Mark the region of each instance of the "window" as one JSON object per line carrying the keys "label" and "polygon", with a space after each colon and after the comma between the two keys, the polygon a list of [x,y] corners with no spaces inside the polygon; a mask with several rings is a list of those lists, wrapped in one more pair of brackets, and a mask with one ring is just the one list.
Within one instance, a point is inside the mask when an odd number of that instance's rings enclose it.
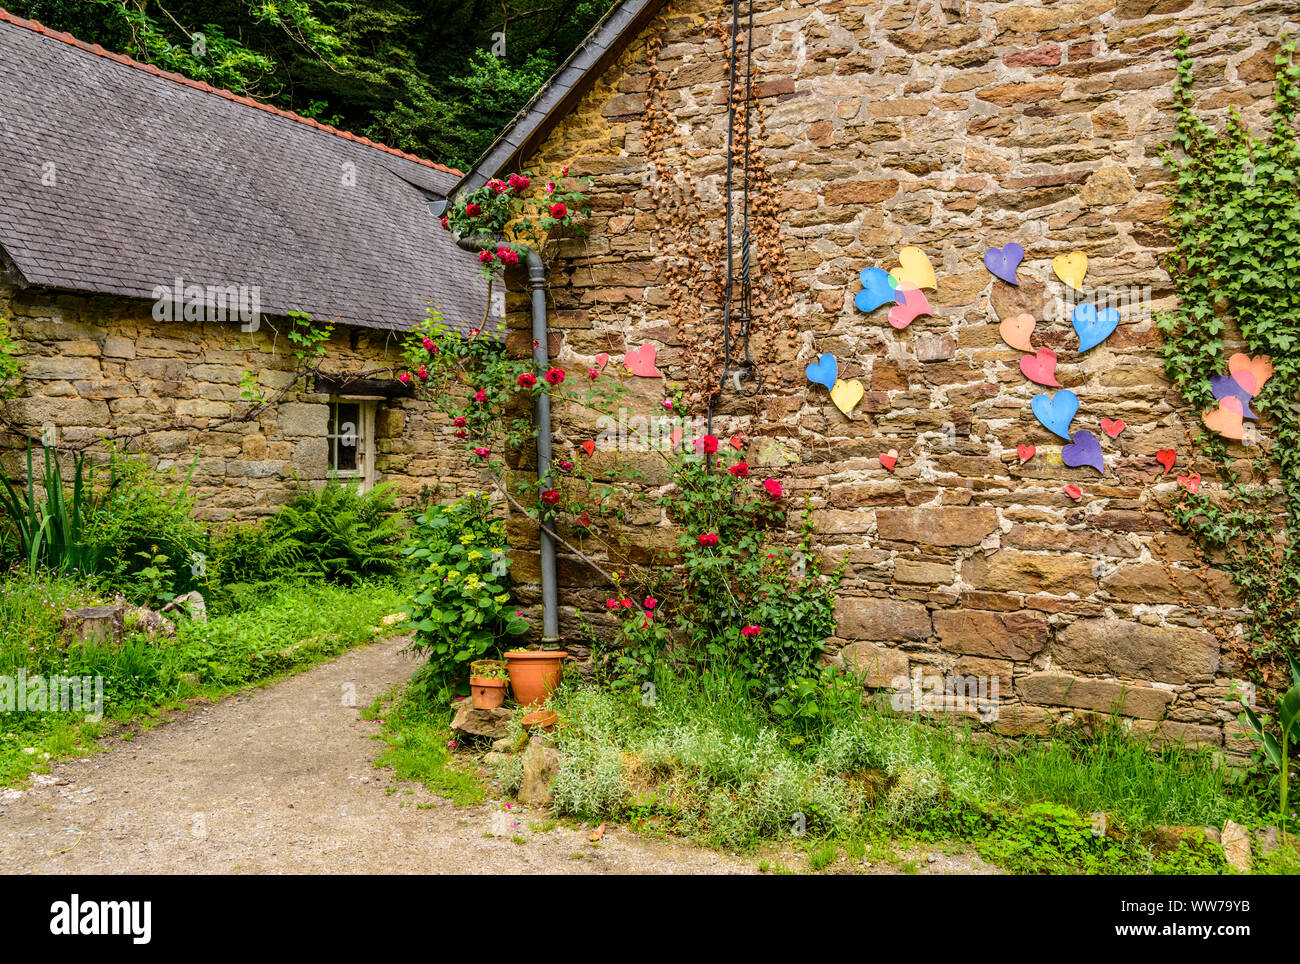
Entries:
{"label": "window", "polygon": [[374,460],[374,433],[375,415],[378,399],[362,397],[334,397],[329,401],[330,411],[327,430],[328,464],[331,473],[342,479],[358,480],[362,491],[369,489],[375,483]]}

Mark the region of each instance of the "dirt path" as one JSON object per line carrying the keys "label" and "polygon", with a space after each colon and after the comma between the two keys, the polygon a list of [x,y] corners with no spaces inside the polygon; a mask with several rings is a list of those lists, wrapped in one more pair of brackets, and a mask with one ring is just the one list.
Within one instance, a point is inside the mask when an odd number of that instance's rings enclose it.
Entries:
{"label": "dirt path", "polygon": [[[379,724],[360,720],[359,710],[410,675],[416,666],[399,637],[368,646],[263,690],[202,707],[86,759],[59,764],[24,796],[0,807],[0,873],[753,873],[758,869],[755,857],[734,857],[683,843],[648,839],[611,826],[597,845],[588,841],[586,831],[559,826],[547,832],[532,832],[527,823],[543,814],[521,814],[507,836],[487,835],[500,825],[498,804],[459,807],[372,765],[382,748]],[[920,872],[972,872],[945,860]],[[356,689],[350,706],[342,698],[349,684]]]}

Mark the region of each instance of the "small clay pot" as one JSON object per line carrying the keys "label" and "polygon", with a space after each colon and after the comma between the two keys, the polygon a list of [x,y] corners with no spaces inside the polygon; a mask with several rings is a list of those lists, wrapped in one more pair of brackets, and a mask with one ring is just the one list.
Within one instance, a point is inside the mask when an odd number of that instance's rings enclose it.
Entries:
{"label": "small clay pot", "polygon": [[525,715],[522,720],[522,726],[526,731],[548,730],[554,727],[558,721],[558,714],[553,710],[538,710]]}
{"label": "small clay pot", "polygon": [[541,703],[557,686],[561,677],[562,663],[568,654],[560,650],[533,651],[517,650],[504,653],[507,661],[511,687],[517,702],[526,707]]}
{"label": "small clay pot", "polygon": [[503,679],[471,676],[470,681],[472,706],[477,709],[489,709],[501,707],[505,700],[508,683]]}

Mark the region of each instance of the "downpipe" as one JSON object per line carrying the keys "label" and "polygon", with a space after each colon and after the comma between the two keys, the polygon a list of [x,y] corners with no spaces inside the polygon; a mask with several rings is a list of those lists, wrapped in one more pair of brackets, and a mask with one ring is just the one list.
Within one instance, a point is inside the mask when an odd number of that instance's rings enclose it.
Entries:
{"label": "downpipe", "polygon": [[[549,369],[546,305],[546,270],[540,255],[530,247],[511,242],[512,249],[525,253],[531,302],[531,329],[534,363],[540,374]],[[542,645],[559,645],[558,617],[558,596],[554,535],[547,524],[539,524],[540,569],[543,612]],[[539,486],[544,488],[551,475],[552,465],[552,439],[550,395],[541,390],[536,396],[534,417],[538,432],[536,441],[537,475]],[[471,252],[495,249],[502,239],[481,234],[456,240],[458,247]]]}

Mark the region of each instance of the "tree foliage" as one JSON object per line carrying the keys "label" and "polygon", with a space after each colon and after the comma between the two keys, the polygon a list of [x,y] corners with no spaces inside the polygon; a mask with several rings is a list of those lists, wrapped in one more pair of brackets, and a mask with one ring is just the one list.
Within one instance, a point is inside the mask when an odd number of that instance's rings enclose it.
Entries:
{"label": "tree foliage", "polygon": [[253,97],[449,165],[467,169],[612,4],[610,0],[364,0],[72,0],[8,0],[8,10],[147,63]]}

